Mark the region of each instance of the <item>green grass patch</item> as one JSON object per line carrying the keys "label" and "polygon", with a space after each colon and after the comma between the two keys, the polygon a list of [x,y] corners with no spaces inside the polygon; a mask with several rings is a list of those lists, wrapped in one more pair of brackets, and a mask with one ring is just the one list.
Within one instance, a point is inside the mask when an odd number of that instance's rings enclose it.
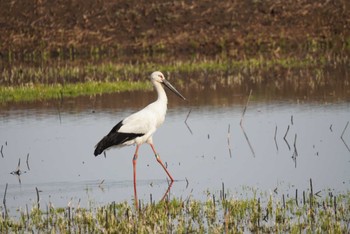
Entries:
{"label": "green grass patch", "polygon": [[51,206],[41,209],[35,204],[30,211],[19,209],[20,215],[12,218],[8,213],[0,216],[0,232],[5,233],[49,232],[54,233],[287,233],[348,233],[350,217],[350,193],[344,193],[336,196],[328,195],[324,197],[312,196],[307,196],[304,202],[291,198],[283,198],[277,194],[264,195],[258,199],[256,194],[251,198],[224,198],[215,199],[214,195],[208,194],[207,201],[201,201],[190,198],[184,200],[180,198],[175,198],[154,203],[142,203],[137,207],[126,202],[108,204],[104,206],[86,208],[76,207],[55,208]]}
{"label": "green grass patch", "polygon": [[71,83],[63,85],[59,84],[46,85],[44,84],[36,84],[17,86],[13,86],[9,87],[5,86],[0,87],[0,103],[12,102],[27,101],[41,100],[56,99],[67,97],[74,97],[86,95],[95,95],[105,93],[119,92],[141,90],[146,90],[151,89],[151,84],[148,82],[130,82],[126,81],[112,82],[98,82],[90,81],[92,82],[78,83]]}

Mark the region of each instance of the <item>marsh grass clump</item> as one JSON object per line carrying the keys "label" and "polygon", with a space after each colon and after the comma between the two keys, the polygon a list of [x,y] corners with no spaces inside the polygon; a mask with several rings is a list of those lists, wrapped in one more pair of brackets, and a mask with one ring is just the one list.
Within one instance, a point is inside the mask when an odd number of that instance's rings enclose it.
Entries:
{"label": "marsh grass clump", "polygon": [[272,194],[258,198],[256,194],[251,198],[227,198],[217,200],[208,196],[207,201],[201,201],[190,198],[184,200],[180,198],[167,199],[158,202],[142,203],[137,207],[126,202],[117,203],[113,202],[104,206],[88,208],[75,208],[71,207],[61,208],[46,207],[46,211],[34,206],[31,211],[21,212],[20,217],[0,216],[0,229],[1,233],[18,232],[56,232],[63,233],[70,232],[89,233],[93,232],[122,233],[193,233],[214,233],[275,232],[279,233],[283,232],[296,233],[304,232],[321,233],[325,232],[338,233],[345,233],[349,232],[350,210],[350,192],[334,196],[330,194],[324,197],[311,196],[304,201],[297,201],[293,198],[284,199],[276,194]]}

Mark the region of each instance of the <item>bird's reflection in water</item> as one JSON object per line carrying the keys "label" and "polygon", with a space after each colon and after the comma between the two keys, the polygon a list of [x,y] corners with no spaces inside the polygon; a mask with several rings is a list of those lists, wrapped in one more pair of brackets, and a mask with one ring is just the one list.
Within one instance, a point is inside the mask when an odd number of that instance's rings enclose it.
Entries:
{"label": "bird's reflection in water", "polygon": [[[159,201],[169,200],[170,191],[172,186],[174,182],[174,181],[171,180],[169,184],[168,182],[168,187],[163,196],[161,200]],[[134,201],[136,210],[140,210],[138,197],[137,194],[137,189],[135,185],[134,187]]]}

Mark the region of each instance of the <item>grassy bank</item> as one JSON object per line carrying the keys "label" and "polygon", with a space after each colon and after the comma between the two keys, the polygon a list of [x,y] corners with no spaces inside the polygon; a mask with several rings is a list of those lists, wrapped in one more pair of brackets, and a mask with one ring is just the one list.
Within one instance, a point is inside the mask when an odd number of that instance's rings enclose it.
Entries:
{"label": "grassy bank", "polygon": [[173,83],[174,76],[176,79],[175,84],[179,86],[204,83],[208,86],[208,82],[219,83],[233,81],[235,85],[240,85],[246,81],[257,83],[267,81],[271,83],[271,76],[284,76],[283,81],[295,80],[299,77],[293,71],[302,70],[306,76],[302,78],[302,82],[312,84],[316,82],[323,83],[324,68],[332,66],[343,66],[349,63],[348,57],[340,55],[326,55],[322,56],[306,56],[302,58],[294,57],[269,58],[261,56],[256,58],[249,58],[242,60],[235,60],[224,57],[213,59],[172,60],[165,63],[159,62],[152,62],[128,63],[105,61],[98,63],[78,63],[74,61],[67,61],[62,64],[43,64],[36,66],[21,64],[12,64],[1,71],[0,93],[0,103],[40,100],[53,99],[86,95],[94,95],[104,93],[151,89],[147,77],[153,70],[161,70]]}
{"label": "grassy bank", "polygon": [[72,232],[93,233],[242,233],[246,232],[279,233],[321,233],[325,232],[334,233],[349,233],[350,209],[350,193],[333,196],[331,193],[323,197],[310,193],[298,198],[282,197],[272,194],[257,198],[256,194],[251,198],[244,199],[228,198],[217,199],[214,195],[208,195],[208,199],[204,202],[189,198],[185,200],[176,198],[155,203],[142,203],[136,208],[126,202],[113,203],[100,207],[83,208],[75,207],[54,208],[50,205],[40,209],[35,205],[30,209],[20,209],[20,218],[14,218],[5,213],[0,218],[0,229],[1,233],[16,232],[51,232],[68,233]]}
{"label": "grassy bank", "polygon": [[[2,70],[1,75],[2,79],[1,84],[11,86],[19,85],[29,83],[49,84],[54,83],[68,83],[92,81],[103,81],[107,82],[124,80],[129,81],[144,79],[152,72],[156,70],[173,73],[191,73],[204,71],[207,72],[224,72],[230,69],[242,70],[243,69],[259,69],[266,70],[274,67],[285,68],[308,68],[316,66],[322,67],[328,62],[326,57],[317,58],[313,57],[305,58],[290,57],[284,58],[267,58],[263,57],[253,58],[249,58],[242,60],[236,60],[225,58],[209,59],[173,60],[165,62],[155,62],[123,63],[106,61],[99,63],[92,63],[78,64],[68,61],[62,65],[58,64],[50,64],[37,66],[23,65],[12,65]],[[335,61],[338,65],[340,61]],[[342,58],[334,58],[340,60]]]}
{"label": "grassy bank", "polygon": [[104,93],[118,92],[140,90],[150,89],[151,87],[149,83],[143,82],[128,82],[124,81],[116,82],[93,82],[78,83],[61,85],[62,84],[52,84],[48,85],[40,84],[34,84],[22,86],[8,87],[0,87],[0,103],[26,101],[42,100],[53,99],[60,99],[68,97],[75,97],[83,95],[94,95]]}

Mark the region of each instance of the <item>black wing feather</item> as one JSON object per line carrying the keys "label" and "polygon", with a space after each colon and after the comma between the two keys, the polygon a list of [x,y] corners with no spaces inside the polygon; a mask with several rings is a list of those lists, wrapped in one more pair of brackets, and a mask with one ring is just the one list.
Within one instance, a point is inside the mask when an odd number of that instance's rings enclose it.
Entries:
{"label": "black wing feather", "polygon": [[109,133],[104,137],[102,139],[96,146],[94,153],[95,157],[96,156],[100,154],[106,149],[110,147],[120,145],[128,141],[144,135],[143,133],[122,133],[117,131],[121,128],[123,124],[121,120],[117,125],[115,125]]}

